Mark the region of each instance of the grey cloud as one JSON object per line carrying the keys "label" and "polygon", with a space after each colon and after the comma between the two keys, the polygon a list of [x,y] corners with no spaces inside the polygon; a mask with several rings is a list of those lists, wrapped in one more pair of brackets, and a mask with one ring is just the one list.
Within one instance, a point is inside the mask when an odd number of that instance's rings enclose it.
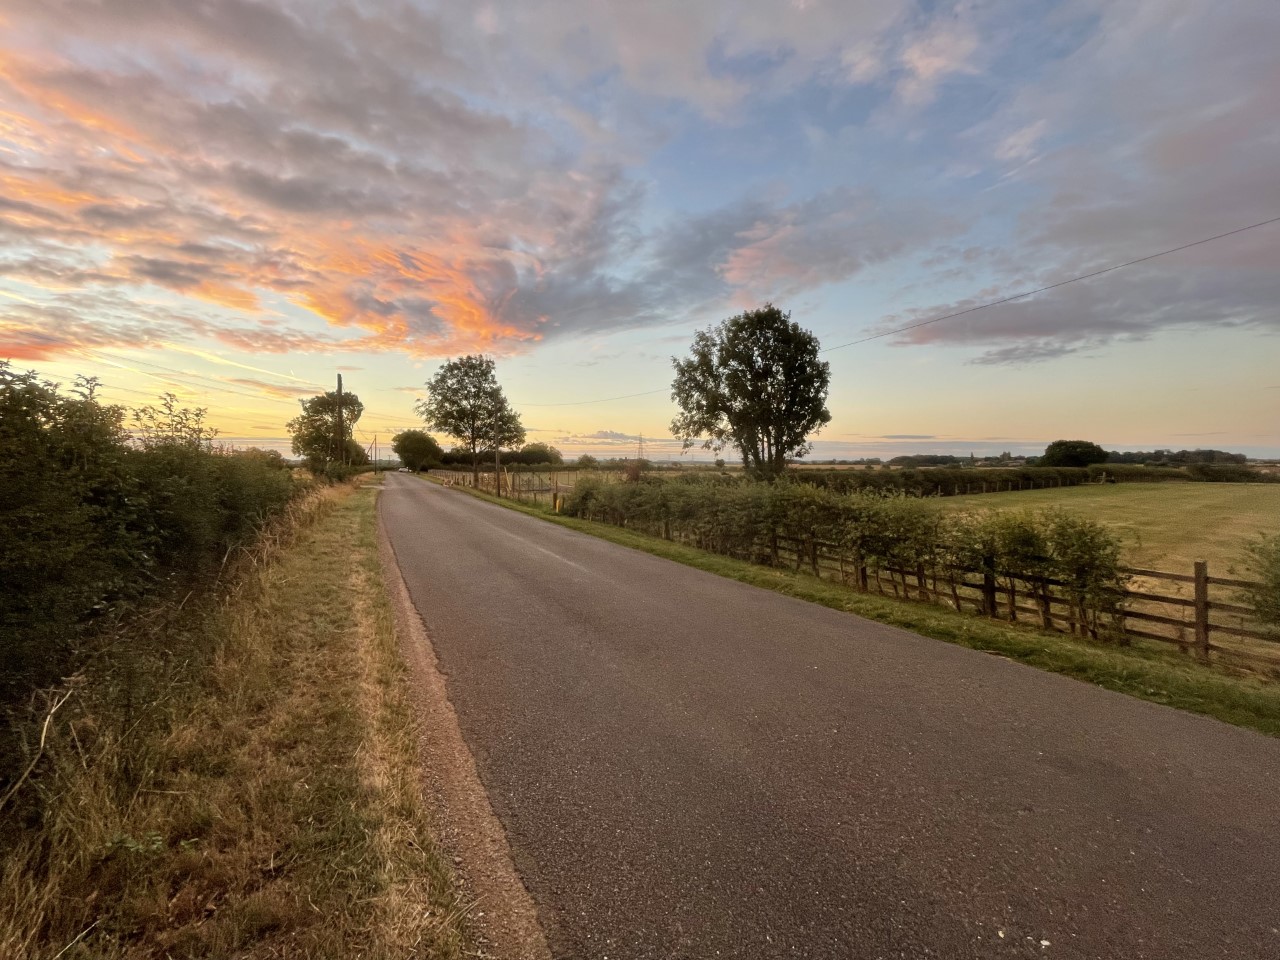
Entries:
{"label": "grey cloud", "polygon": [[[1275,70],[1273,37],[1280,35],[1280,8],[1266,0],[1243,0],[1229,8],[1149,1],[1096,7],[1098,22],[1072,54],[1049,65],[1039,83],[1028,84],[990,120],[971,131],[974,147],[1010,164],[1009,180],[992,191],[1032,190],[1044,200],[1025,207],[1013,252],[946,250],[954,279],[982,265],[998,282],[974,301],[939,304],[883,323],[885,329],[1082,274],[1264,219],[1280,210],[1280,181],[1274,176],[1275,104],[1280,97],[1280,76]],[[997,364],[1047,360],[1119,340],[1142,339],[1176,328],[1247,327],[1269,332],[1280,328],[1274,305],[1280,297],[1280,229],[1266,227],[1012,304],[997,307],[904,335],[898,342],[990,347],[975,362]],[[1030,165],[1001,146],[1029,130],[1036,131],[1035,162]]]}

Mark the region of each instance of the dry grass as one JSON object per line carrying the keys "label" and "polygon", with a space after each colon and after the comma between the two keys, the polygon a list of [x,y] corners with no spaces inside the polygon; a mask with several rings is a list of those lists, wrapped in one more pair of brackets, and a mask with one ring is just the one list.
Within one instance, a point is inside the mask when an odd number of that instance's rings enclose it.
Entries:
{"label": "dry grass", "polygon": [[168,623],[168,636],[136,644],[147,651],[83,681],[54,724],[48,752],[24,794],[27,829],[12,832],[12,845],[0,869],[0,957],[58,958],[241,957],[355,958],[460,957],[464,952],[462,908],[451,879],[428,835],[412,719],[390,611],[379,574],[372,489],[329,493],[297,535],[246,566],[233,597]]}

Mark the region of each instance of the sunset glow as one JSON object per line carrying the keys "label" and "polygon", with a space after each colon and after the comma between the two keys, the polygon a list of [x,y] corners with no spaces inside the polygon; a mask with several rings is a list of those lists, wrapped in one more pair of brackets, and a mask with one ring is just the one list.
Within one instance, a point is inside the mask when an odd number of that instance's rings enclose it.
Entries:
{"label": "sunset glow", "polygon": [[[577,452],[670,454],[670,363],[698,328],[771,299],[832,347],[1279,215],[1280,7],[1268,0],[992,2],[593,3],[582,0],[466,4],[145,0],[8,0],[0,33],[0,356],[64,381],[79,373],[101,377],[108,399],[133,406],[168,390],[204,407],[227,440],[284,447],[297,398],[330,388],[339,372],[366,403],[363,441],[418,424],[412,404],[440,358],[488,352],[532,439]],[[818,438],[817,457],[1040,449],[1056,436],[1084,437],[1111,447],[1213,447],[1280,456],[1280,223],[1020,301],[832,352],[832,422]]]}

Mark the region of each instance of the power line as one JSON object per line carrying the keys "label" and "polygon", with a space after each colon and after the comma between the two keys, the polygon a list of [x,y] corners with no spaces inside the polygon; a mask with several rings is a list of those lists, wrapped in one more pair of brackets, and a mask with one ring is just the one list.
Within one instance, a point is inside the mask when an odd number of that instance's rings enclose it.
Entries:
{"label": "power line", "polygon": [[[213,390],[261,401],[286,405],[295,407],[302,395],[295,399],[287,399],[264,393],[254,393],[226,386],[219,380],[139,358],[129,358],[96,349],[96,355],[125,364],[136,363],[169,373],[172,377],[197,380],[210,385],[206,387],[187,384],[192,390]],[[391,414],[370,409],[366,407],[362,413],[376,418],[400,421],[405,418],[405,414]],[[150,374],[145,371],[135,371],[159,379],[157,374]],[[315,385],[318,390],[324,391],[323,387]]]}
{"label": "power line", "polygon": [[[222,385],[219,381],[152,362],[135,358],[128,358],[97,350],[97,355],[126,365],[136,363],[167,372],[171,379],[185,378],[206,382],[209,386],[188,384],[182,385],[194,390],[212,390],[246,397],[256,400],[279,403],[294,406],[295,401],[263,394],[255,394]],[[134,371],[158,379],[163,379],[160,375],[141,371]]]}
{"label": "power line", "polygon": [[557,403],[524,403],[515,405],[525,407],[554,407],[573,406],[600,403],[651,395],[668,392],[669,388],[660,389],[600,399]]}
{"label": "power line", "polygon": [[1022,299],[1069,284],[1097,277],[1123,268],[1278,222],[1280,217],[1275,217],[1213,236],[1204,238],[1088,273],[1050,284],[1014,295],[908,325],[824,349],[821,353],[828,353],[847,347],[865,343],[968,314],[984,309]]}

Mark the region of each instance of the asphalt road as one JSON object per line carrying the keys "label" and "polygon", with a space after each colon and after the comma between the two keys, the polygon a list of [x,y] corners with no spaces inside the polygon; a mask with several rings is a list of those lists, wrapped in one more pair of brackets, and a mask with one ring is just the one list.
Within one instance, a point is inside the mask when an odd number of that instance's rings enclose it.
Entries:
{"label": "asphalt road", "polygon": [[730,581],[553,526],[406,476],[390,475],[380,508],[410,593],[431,635],[465,736],[557,958],[1148,958],[1280,958],[1280,741]]}

